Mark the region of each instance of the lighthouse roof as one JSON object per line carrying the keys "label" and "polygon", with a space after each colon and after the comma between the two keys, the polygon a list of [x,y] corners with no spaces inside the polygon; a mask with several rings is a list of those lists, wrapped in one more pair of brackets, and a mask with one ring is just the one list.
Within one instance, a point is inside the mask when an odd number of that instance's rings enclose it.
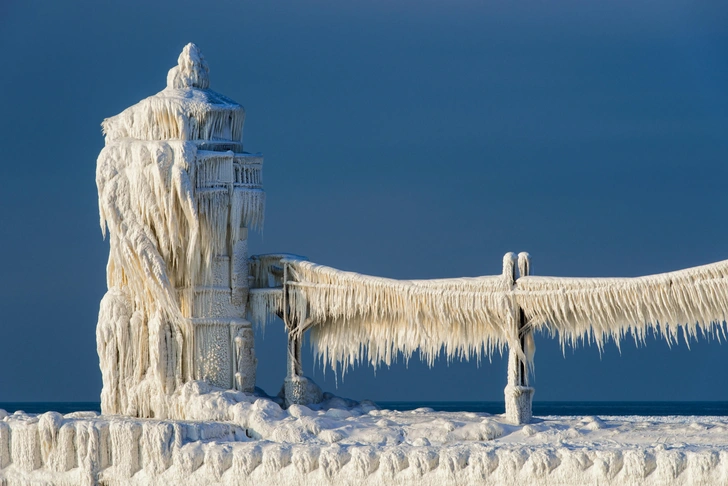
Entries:
{"label": "lighthouse roof", "polygon": [[242,138],[245,110],[240,104],[221,94],[209,89],[209,67],[196,44],[189,43],[184,48],[178,58],[178,65],[170,69],[167,78],[167,87],[160,92],[143,100],[120,113],[103,121],[102,126],[107,142],[125,139],[150,140],[208,140],[242,142]]}

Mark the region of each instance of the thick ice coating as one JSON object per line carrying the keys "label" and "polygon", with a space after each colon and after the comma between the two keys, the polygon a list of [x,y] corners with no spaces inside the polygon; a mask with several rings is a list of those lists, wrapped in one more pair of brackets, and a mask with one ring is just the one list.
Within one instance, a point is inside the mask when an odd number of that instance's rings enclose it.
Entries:
{"label": "thick ice coating", "polygon": [[[52,411],[38,416],[0,411],[0,483],[10,486],[31,484],[100,485],[323,485],[510,485],[576,486],[587,485],[723,485],[728,477],[728,419],[724,417],[627,417],[605,416],[541,417],[537,424],[511,425],[502,416],[467,412],[438,412],[424,408],[403,412],[381,410],[370,402],[356,403],[329,395],[323,403],[310,407],[294,405],[284,410],[271,401],[236,392],[210,391],[188,383],[181,394],[185,420],[143,420],[125,417],[98,416],[90,412],[61,415]],[[199,417],[215,417],[215,423]]]}
{"label": "thick ice coating", "polygon": [[[241,105],[223,95],[209,89],[209,69],[198,48],[193,44],[188,44],[179,56],[178,65],[172,68],[168,73],[166,89],[148,98],[125,110],[120,114],[105,120],[102,124],[107,142],[130,138],[138,140],[185,140],[202,141],[206,140],[236,142],[227,144],[229,149],[236,151],[236,147],[242,151],[243,126],[245,118],[245,111]],[[219,146],[216,150],[222,150],[224,146]],[[207,148],[204,143],[200,148]]]}
{"label": "thick ice coating", "polygon": [[208,66],[195,44],[188,44],[179,56],[178,65],[170,70],[167,89],[104,121],[106,145],[98,157],[96,178],[102,231],[108,230],[110,250],[107,274],[108,291],[101,303],[97,332],[97,344],[103,378],[102,411],[144,417],[173,417],[169,397],[185,382],[199,378],[221,387],[253,391],[255,379],[255,360],[250,323],[244,319],[247,300],[247,228],[262,227],[265,197],[262,187],[262,157],[242,151],[242,131],[245,113],[241,105],[209,89]]}
{"label": "thick ice coating", "polygon": [[665,338],[669,344],[676,342],[681,328],[686,342],[700,333],[725,339],[728,304],[728,260],[663,274],[632,278],[568,278],[529,276],[517,280],[517,302],[526,314],[530,327],[543,330],[552,335],[558,334],[562,344],[576,346],[579,341],[595,343],[601,348],[607,339],[612,338],[618,345],[629,331],[635,340],[643,342],[647,333],[651,331]]}
{"label": "thick ice coating", "polygon": [[449,358],[481,357],[481,353],[489,354],[516,340],[516,331],[509,326],[508,307],[504,299],[512,283],[502,276],[425,280],[395,280],[346,272],[304,261],[290,261],[285,264],[291,279],[287,293],[288,305],[295,320],[311,327],[312,340],[324,361],[332,365],[340,364],[345,367],[363,360],[366,353],[373,366],[381,362],[389,366],[400,351],[406,358],[418,350],[431,366],[442,349]]}
{"label": "thick ice coating", "polygon": [[[507,345],[529,366],[533,366],[533,329],[559,336],[562,344],[575,346],[580,342],[594,342],[600,347],[610,337],[618,344],[630,331],[636,341],[643,341],[647,332],[653,331],[673,343],[681,328],[686,339],[701,334],[725,338],[728,303],[728,261],[661,274],[635,278],[568,278],[529,276],[528,254],[519,255],[520,278],[514,278],[515,255],[508,253],[504,259],[504,270],[501,276],[426,280],[395,280],[342,271],[295,258],[283,259],[285,282],[278,283],[284,291],[263,288],[255,290],[251,299],[251,313],[255,321],[263,322],[267,312],[282,313],[285,308],[293,329],[302,332],[309,329],[315,350],[333,368],[350,366],[367,358],[371,364],[390,364],[399,352],[406,358],[418,350],[430,364],[442,350],[447,357],[465,358],[490,353]],[[256,267],[254,285],[266,286],[265,272]],[[522,311],[523,323],[515,318]]]}
{"label": "thick ice coating", "polygon": [[204,58],[196,45],[192,43],[188,43],[184,48],[178,59],[178,65],[169,70],[167,81],[167,87],[172,88],[196,88],[205,89],[209,88],[209,68]]}

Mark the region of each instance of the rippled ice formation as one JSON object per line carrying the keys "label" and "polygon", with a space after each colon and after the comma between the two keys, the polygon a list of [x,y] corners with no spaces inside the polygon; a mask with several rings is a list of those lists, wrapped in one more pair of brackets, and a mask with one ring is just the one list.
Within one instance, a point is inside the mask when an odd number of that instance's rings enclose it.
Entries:
{"label": "rippled ice formation", "polygon": [[0,412],[0,484],[151,484],[302,484],[434,484],[556,484],[560,485],[605,484],[707,484],[728,484],[728,417],[567,417],[551,416],[535,418],[533,424],[522,426],[510,425],[499,415],[464,412],[435,412],[428,408],[405,412],[381,410],[370,401],[356,402],[328,395],[323,403],[310,407],[294,405],[284,411],[273,399],[213,389],[196,382],[186,385],[177,396],[177,405],[186,412],[186,420],[173,421],[105,416],[90,412],[30,414]]}

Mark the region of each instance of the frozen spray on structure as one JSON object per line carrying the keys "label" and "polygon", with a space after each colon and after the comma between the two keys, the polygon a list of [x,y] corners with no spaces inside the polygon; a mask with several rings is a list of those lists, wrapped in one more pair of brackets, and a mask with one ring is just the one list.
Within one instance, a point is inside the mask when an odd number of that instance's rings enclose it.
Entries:
{"label": "frozen spray on structure", "polygon": [[[286,404],[314,404],[324,398],[320,388],[302,375],[300,345],[307,330],[316,354],[334,368],[353,366],[365,360],[389,365],[400,352],[406,359],[417,350],[430,365],[442,350],[448,358],[479,358],[509,347],[508,385],[505,390],[506,418],[512,423],[530,422],[533,392],[527,373],[533,366],[533,332],[541,330],[559,338],[563,346],[594,341],[600,348],[609,337],[619,343],[629,332],[639,342],[652,330],[673,343],[678,336],[725,336],[728,301],[728,260],[665,274],[631,278],[575,278],[531,276],[529,255],[505,255],[502,275],[425,280],[395,280],[341,271],[286,254],[246,256],[247,229],[262,225],[264,196],[261,185],[262,157],[242,152],[244,110],[239,104],[210,90],[207,64],[192,43],[179,56],[179,64],[168,73],[167,88],[103,123],[107,143],[98,158],[97,179],[102,229],[109,229],[108,291],[101,304],[96,338],[103,378],[102,409],[105,413],[183,419],[196,384],[180,385],[199,379],[224,390],[254,391],[256,363],[251,325],[243,317],[250,306],[250,319],[263,325],[273,316],[282,317],[289,333],[288,368],[283,397]],[[188,415],[205,419],[215,406]]]}
{"label": "frozen spray on structure", "polygon": [[265,197],[262,187],[262,155],[243,152],[242,136],[245,112],[241,105],[209,89],[209,67],[195,44],[188,44],[179,56],[178,65],[169,71],[165,90],[104,121],[105,146],[98,158],[96,177],[102,230],[109,233],[110,253],[107,268],[108,291],[101,302],[97,330],[97,346],[103,378],[102,412],[147,417],[176,417],[175,408],[174,394],[185,381],[202,380],[219,387],[250,392],[254,390],[256,361],[251,323],[245,319],[248,288],[247,230],[262,227]]}

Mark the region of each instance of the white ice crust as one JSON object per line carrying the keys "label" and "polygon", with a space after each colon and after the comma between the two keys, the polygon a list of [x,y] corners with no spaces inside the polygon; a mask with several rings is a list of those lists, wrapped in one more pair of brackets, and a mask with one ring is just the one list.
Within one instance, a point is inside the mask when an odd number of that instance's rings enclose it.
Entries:
{"label": "white ice crust", "polygon": [[100,399],[103,412],[151,418],[180,418],[174,395],[184,383],[200,379],[217,386],[252,392],[255,386],[256,362],[251,324],[245,320],[248,290],[247,229],[262,227],[265,197],[262,187],[262,156],[242,152],[242,132],[245,113],[241,105],[209,89],[208,66],[196,46],[188,44],[179,56],[178,65],[170,70],[166,89],[103,122],[107,142],[98,157],[96,177],[102,232],[108,231],[110,250],[107,272],[108,291],[101,302],[97,330],[97,348],[104,385]]}
{"label": "white ice crust", "polygon": [[136,419],[79,412],[63,416],[53,412],[37,415],[0,413],[0,483],[7,486],[32,482],[61,485],[96,484],[122,485],[209,484],[308,485],[390,484],[435,485],[477,484],[492,485],[716,485],[728,482],[728,417],[626,417],[612,416],[538,417],[531,425],[510,425],[503,416],[464,412],[451,413],[420,409],[408,412],[381,410],[371,402],[358,403],[327,395],[323,403],[311,407],[292,405],[285,411],[272,400],[233,391],[216,390],[196,381],[181,387],[178,404],[185,415],[185,420]]}
{"label": "white ice crust", "polygon": [[210,83],[209,76],[209,67],[203,56],[196,45],[190,43],[184,47],[178,59],[178,65],[174,67],[168,72],[167,83],[167,87],[180,89],[187,88],[194,88],[205,89],[209,88]]}

